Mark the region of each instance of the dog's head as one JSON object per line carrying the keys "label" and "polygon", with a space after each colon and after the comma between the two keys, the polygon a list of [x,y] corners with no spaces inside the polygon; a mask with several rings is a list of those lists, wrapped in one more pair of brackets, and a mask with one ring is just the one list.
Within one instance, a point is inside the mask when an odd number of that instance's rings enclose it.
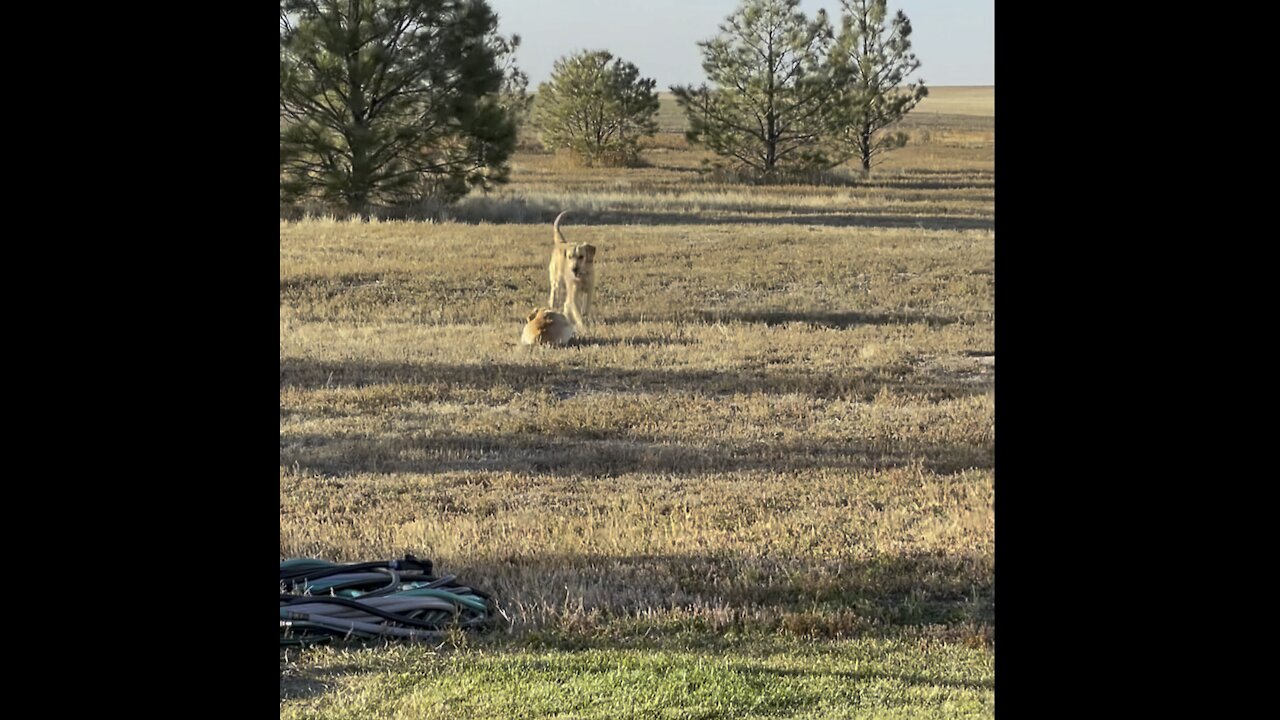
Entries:
{"label": "dog's head", "polygon": [[566,254],[570,271],[576,279],[584,276],[593,264],[596,251],[595,246],[583,243],[584,244],[575,244],[569,248]]}

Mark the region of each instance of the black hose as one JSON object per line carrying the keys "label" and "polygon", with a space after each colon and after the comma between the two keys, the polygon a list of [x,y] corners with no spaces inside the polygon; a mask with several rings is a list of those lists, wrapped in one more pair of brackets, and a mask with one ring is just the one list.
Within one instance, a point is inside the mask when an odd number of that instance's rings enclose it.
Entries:
{"label": "black hose", "polygon": [[[280,570],[281,645],[294,645],[325,641],[334,637],[395,637],[409,639],[427,639],[453,628],[470,628],[486,624],[497,609],[491,595],[457,582],[456,576],[432,577],[432,562],[407,555],[397,561],[339,564],[308,560],[286,561],[292,566]],[[337,582],[320,590],[312,587],[318,580],[344,574],[362,574],[366,577],[334,578]],[[450,598],[412,592],[433,589],[449,593]],[[316,605],[330,605],[336,609],[333,616]],[[398,608],[401,612],[385,609],[379,606]],[[325,594],[307,594],[313,591]]]}

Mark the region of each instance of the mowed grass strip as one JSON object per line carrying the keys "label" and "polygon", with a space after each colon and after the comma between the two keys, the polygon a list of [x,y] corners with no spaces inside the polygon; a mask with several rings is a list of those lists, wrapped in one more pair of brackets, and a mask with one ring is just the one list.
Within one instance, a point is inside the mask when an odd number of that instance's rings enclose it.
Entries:
{"label": "mowed grass strip", "polygon": [[650,648],[555,650],[522,649],[514,651],[479,648],[466,652],[441,652],[419,647],[394,647],[341,651],[318,647],[294,654],[283,664],[281,718],[381,717],[386,718],[539,717],[591,719],[633,718],[960,718],[991,717],[994,710],[994,669],[991,656],[983,650],[924,642],[860,641],[835,644],[764,641],[739,645],[733,653]]}

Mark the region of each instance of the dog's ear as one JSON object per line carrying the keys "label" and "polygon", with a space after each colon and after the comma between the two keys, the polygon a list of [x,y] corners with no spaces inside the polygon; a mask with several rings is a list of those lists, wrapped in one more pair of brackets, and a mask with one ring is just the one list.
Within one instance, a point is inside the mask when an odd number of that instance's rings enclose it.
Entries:
{"label": "dog's ear", "polygon": [[594,258],[596,251],[595,245],[586,244],[584,247],[587,262],[591,263],[594,262]]}

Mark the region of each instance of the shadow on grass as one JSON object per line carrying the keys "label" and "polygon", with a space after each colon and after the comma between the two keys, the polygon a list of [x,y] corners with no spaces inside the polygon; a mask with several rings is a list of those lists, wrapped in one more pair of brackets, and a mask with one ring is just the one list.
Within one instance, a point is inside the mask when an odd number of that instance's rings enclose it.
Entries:
{"label": "shadow on grass", "polygon": [[[994,641],[995,610],[994,561],[989,554],[932,552],[888,553],[865,557],[818,557],[803,550],[780,548],[762,549],[757,555],[727,550],[611,556],[606,553],[577,555],[564,553],[469,559],[449,570],[492,593],[514,611],[513,635],[523,644],[554,649],[618,648],[708,650],[739,647],[738,653],[750,655],[751,644],[734,638],[774,638],[785,642],[857,638],[894,639],[926,636],[980,647]],[[767,653],[777,650],[765,644],[757,650]],[[522,616],[519,608],[535,608]]]}
{"label": "shadow on grass", "polygon": [[995,171],[976,168],[950,169],[937,168],[906,168],[899,171],[896,176],[909,178],[920,177],[975,178],[979,178],[994,181]]}
{"label": "shadow on grass", "polygon": [[[763,215],[735,212],[693,213],[619,209],[585,211],[574,215],[572,225],[585,226],[608,225],[713,225],[735,224],[756,225],[786,225],[883,228],[917,228],[925,230],[994,230],[994,218],[985,217],[930,215],[906,215],[843,213],[807,213],[783,215]],[[494,211],[481,219],[494,224],[549,222],[554,218],[554,213],[544,221],[540,215],[534,218],[522,213],[506,213],[502,211]],[[891,187],[916,187],[922,183],[896,184]],[[943,183],[939,187],[954,187]]]}
{"label": "shadow on grass", "polygon": [[859,312],[814,312],[778,311],[774,310],[746,311],[729,310],[725,311],[703,311],[698,313],[698,319],[705,322],[736,322],[759,323],[771,326],[796,322],[825,327],[842,328],[870,325],[898,325],[923,324],[933,327],[945,326],[963,321],[959,316],[946,316],[916,313],[888,312],[871,313]]}
{"label": "shadow on grass", "polygon": [[[930,402],[986,393],[987,387],[938,371],[894,365],[865,368],[843,368],[833,371],[800,371],[765,365],[733,371],[707,370],[671,370],[569,365],[575,360],[567,355],[559,359],[566,364],[506,363],[457,364],[422,362],[324,361],[301,358],[285,358],[280,361],[280,387],[306,389],[401,384],[489,390],[506,389],[517,392],[548,390],[562,397],[601,392],[673,392],[712,396],[736,394],[805,394],[817,397],[871,400],[883,390],[926,397]],[[614,343],[604,338],[593,342],[584,339],[583,345]],[[848,318],[833,316],[827,319],[834,324]]]}
{"label": "shadow on grass", "polygon": [[[286,655],[296,657],[302,652],[295,648],[286,652],[282,650],[281,655],[282,667],[280,680],[279,697],[281,701],[290,700],[299,700],[322,696],[334,691],[344,677],[365,673],[368,669],[356,663],[347,663],[331,667],[309,667],[300,671],[295,671],[291,668],[286,670],[283,665]],[[346,641],[338,641],[336,644],[346,648],[367,647],[369,643]]]}
{"label": "shadow on grass", "polygon": [[988,445],[957,443],[928,443],[875,440],[835,443],[829,440],[678,444],[665,439],[626,437],[594,437],[600,430],[548,434],[464,435],[395,432],[383,435],[353,434],[332,435],[283,432],[280,437],[280,464],[307,472],[338,476],[367,473],[405,473],[426,474],[453,471],[513,472],[538,475],[611,477],[631,473],[656,473],[681,475],[760,470],[784,471],[834,468],[871,471],[914,466],[930,472],[949,473],[971,468],[988,469],[994,466],[994,449]]}
{"label": "shadow on grass", "polygon": [[994,690],[996,683],[992,680],[967,680],[951,677],[932,677],[917,673],[895,673],[871,671],[853,671],[816,668],[803,669],[781,668],[752,663],[735,669],[748,676],[753,678],[763,685],[773,685],[781,678],[804,679],[826,677],[839,678],[853,683],[883,680],[897,681],[915,687],[939,687],[969,690]]}
{"label": "shadow on grass", "polygon": [[[514,643],[481,642],[487,653],[464,664],[437,661],[426,666],[414,665],[414,674],[423,682],[438,682],[462,674],[481,687],[489,683],[505,683],[518,671],[523,688],[563,686],[567,675],[591,683],[589,677],[607,675],[615,683],[622,673],[658,673],[677,672],[691,686],[718,681],[721,672],[730,671],[744,686],[732,700],[750,704],[752,713],[768,712],[787,715],[816,703],[815,693],[827,691],[834,685],[893,682],[918,690],[938,688],[982,693],[995,690],[994,680],[905,671],[897,672],[875,669],[833,669],[820,662],[803,669],[780,667],[754,658],[735,659],[723,665],[726,657],[740,648],[725,643],[712,654],[704,647],[692,652],[680,646],[644,648],[654,654],[637,658],[630,649],[598,645],[590,649],[578,648],[559,649],[557,656],[530,656],[530,651]],[[351,662],[334,668],[310,667],[281,676],[280,701],[297,701],[321,697],[336,690],[345,678],[369,673],[371,669]],[[339,652],[360,652],[371,646],[366,642],[339,642]],[[602,658],[593,651],[626,650],[627,654]],[[795,691],[781,694],[770,692],[781,684],[791,685]],[[392,660],[385,669],[397,673],[403,670]],[[718,662],[709,666],[704,663],[709,655],[717,658]],[[452,652],[445,649],[440,657],[447,657]]]}
{"label": "shadow on grass", "polygon": [[639,336],[613,337],[609,338],[596,336],[586,336],[584,337],[576,337],[571,340],[570,345],[588,347],[608,347],[633,345],[642,346],[656,345],[660,346],[679,345],[688,345],[692,342],[685,338],[661,336]]}

